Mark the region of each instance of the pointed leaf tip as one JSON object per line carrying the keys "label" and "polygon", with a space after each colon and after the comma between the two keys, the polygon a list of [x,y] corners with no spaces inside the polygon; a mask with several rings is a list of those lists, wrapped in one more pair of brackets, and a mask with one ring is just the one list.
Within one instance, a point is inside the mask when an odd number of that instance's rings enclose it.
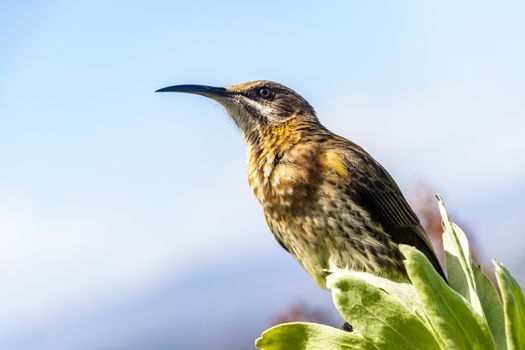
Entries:
{"label": "pointed leaf tip", "polygon": [[503,301],[503,306],[505,321],[505,330],[508,348],[512,350],[516,349],[525,349],[525,297],[522,289],[516,280],[503,264],[493,259],[493,263],[495,268],[496,277],[501,293]]}

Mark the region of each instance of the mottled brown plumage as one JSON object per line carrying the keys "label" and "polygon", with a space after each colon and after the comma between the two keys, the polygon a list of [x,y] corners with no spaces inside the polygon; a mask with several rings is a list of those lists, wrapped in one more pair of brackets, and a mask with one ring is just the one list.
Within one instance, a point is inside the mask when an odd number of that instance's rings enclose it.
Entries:
{"label": "mottled brown plumage", "polygon": [[391,278],[404,279],[406,275],[398,243],[413,245],[426,255],[440,274],[444,276],[431,244],[418,219],[406,201],[397,185],[384,168],[359,146],[329,131],[320,124],[313,109],[304,98],[285,86],[267,81],[256,81],[225,88],[216,88],[192,85],[181,85],[158,90],[197,93],[214,99],[224,106],[241,130],[249,149],[248,181],[263,209],[268,225],[280,244],[289,251],[321,287],[325,288],[325,278],[334,268],[346,268],[363,271]]}

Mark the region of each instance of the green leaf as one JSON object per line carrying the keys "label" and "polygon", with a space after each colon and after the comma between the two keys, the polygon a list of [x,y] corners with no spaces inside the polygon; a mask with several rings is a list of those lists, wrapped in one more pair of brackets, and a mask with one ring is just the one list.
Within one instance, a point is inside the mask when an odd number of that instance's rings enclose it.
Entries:
{"label": "green leaf", "polygon": [[395,281],[373,275],[369,273],[358,271],[350,271],[352,270],[344,272],[363,280],[376,287],[385,291],[400,302],[412,312],[419,316],[423,321],[427,321],[424,315],[424,311],[418,301],[416,292],[414,286],[410,283],[406,281]]}
{"label": "green leaf", "polygon": [[462,230],[455,224],[451,220],[440,196],[436,194],[439,208],[442,218],[444,230],[443,235],[443,241],[448,279],[448,284],[457,292],[467,299],[479,315],[483,315],[483,310],[477,295],[474,274],[471,264],[471,255],[468,240]]}
{"label": "green leaf", "polygon": [[503,308],[500,298],[496,289],[492,282],[482,270],[472,262],[472,266],[474,274],[477,294],[483,309],[489,327],[494,338],[495,344],[498,350],[503,350],[507,349],[505,330],[505,322]]}
{"label": "green leaf", "polygon": [[341,270],[329,276],[327,282],[327,287],[332,289],[333,298],[337,308],[346,321],[354,327],[354,331],[375,344],[380,349],[402,350],[417,349],[439,349],[439,346],[431,332],[417,316],[396,297],[392,296],[382,289],[376,287],[360,277],[345,270]]}
{"label": "green leaf", "polygon": [[467,299],[475,310],[484,317],[493,336],[497,349],[506,349],[506,343],[504,329],[504,325],[503,308],[496,290],[486,275],[473,262],[467,237],[458,225],[452,222],[440,196],[436,195],[443,222],[444,231],[443,236],[443,242],[445,253],[448,281],[450,287]]}
{"label": "green leaf", "polygon": [[364,350],[379,350],[374,344],[358,334],[344,331],[331,327],[323,325],[310,323],[287,323],[276,326],[265,331],[260,338],[256,339],[256,347],[263,350],[301,350],[305,349],[314,350],[320,349],[333,350],[343,350],[347,349]]}
{"label": "green leaf", "polygon": [[400,245],[400,250],[406,258],[405,265],[410,279],[413,283],[422,306],[444,349],[495,349],[495,344],[484,317],[479,315],[462,296],[450,288],[438,274],[424,254],[413,247],[405,245]]}
{"label": "green leaf", "polygon": [[496,276],[502,295],[505,318],[505,329],[507,340],[508,350],[520,350],[525,349],[525,298],[522,290],[520,286],[507,269],[500,263],[494,260],[493,260]]}

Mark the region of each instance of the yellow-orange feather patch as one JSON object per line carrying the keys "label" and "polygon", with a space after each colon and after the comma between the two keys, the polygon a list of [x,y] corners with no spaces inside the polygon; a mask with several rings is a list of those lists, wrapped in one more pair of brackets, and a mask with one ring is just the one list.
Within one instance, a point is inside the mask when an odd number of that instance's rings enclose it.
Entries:
{"label": "yellow-orange feather patch", "polygon": [[327,169],[332,169],[336,171],[340,176],[344,177],[348,176],[348,171],[344,160],[342,156],[338,153],[332,150],[326,151],[322,160],[322,165]]}

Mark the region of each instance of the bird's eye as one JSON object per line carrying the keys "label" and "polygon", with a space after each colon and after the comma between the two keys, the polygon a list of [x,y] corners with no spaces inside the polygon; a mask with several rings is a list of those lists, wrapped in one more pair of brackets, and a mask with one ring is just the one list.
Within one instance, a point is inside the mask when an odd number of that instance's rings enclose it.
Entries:
{"label": "bird's eye", "polygon": [[258,95],[263,98],[266,99],[268,99],[272,97],[272,91],[267,87],[263,87],[258,90]]}

